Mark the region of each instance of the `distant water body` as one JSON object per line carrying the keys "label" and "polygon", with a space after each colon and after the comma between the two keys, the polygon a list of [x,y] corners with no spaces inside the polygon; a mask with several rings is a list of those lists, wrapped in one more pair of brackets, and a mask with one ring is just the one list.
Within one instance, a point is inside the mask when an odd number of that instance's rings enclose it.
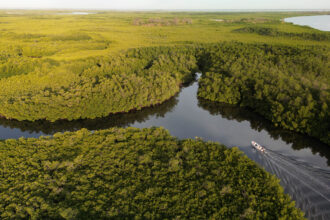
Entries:
{"label": "distant water body", "polygon": [[73,12],[70,14],[77,15],[83,15],[94,14],[96,13],[86,12]]}
{"label": "distant water body", "polygon": [[284,19],[284,21],[298,25],[307,26],[323,31],[330,31],[330,15],[322,15],[318,16],[310,16],[292,17]]}
{"label": "distant water body", "polygon": [[62,15],[82,15],[97,14],[94,12],[90,12],[80,11],[77,11],[73,12],[65,12],[57,13],[55,14]]}

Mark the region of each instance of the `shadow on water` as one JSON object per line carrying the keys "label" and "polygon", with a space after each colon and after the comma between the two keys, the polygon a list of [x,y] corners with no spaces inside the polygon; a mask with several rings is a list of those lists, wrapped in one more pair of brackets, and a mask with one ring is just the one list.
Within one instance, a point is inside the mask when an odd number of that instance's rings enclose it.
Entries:
{"label": "shadow on water", "polygon": [[[113,127],[125,127],[129,126],[133,123],[140,123],[148,120],[151,116],[160,117],[165,117],[165,114],[171,111],[178,102],[178,94],[176,96],[170,99],[159,105],[153,107],[145,108],[140,111],[134,111],[127,113],[122,113],[110,115],[106,117],[93,119],[83,119],[71,121],[64,120],[60,120],[55,122],[50,122],[45,120],[41,120],[33,122],[27,121],[23,121],[0,119],[0,126],[4,128],[13,129],[18,129],[23,133],[15,132],[19,135],[26,137],[38,137],[41,135],[51,135],[57,132],[74,131],[84,128],[91,130],[96,130],[105,129]],[[6,139],[5,134],[0,134],[0,139]],[[17,136],[16,138],[21,136]]]}
{"label": "shadow on water", "polygon": [[[55,122],[51,122],[44,120],[38,120],[33,122],[29,121],[25,121],[9,120],[0,118],[0,139],[16,138],[23,137],[38,137],[42,135],[52,135],[58,132],[75,131],[85,128],[89,130],[94,130],[107,129],[113,127],[126,127],[130,126],[135,123],[141,123],[147,121],[152,117],[160,118],[164,118],[167,113],[171,112],[178,103],[179,94],[166,101],[161,104],[150,107],[146,107],[139,111],[133,111],[125,113],[112,114],[106,117],[91,119],[82,119],[70,121],[66,120],[59,120]],[[183,88],[191,86],[193,83],[192,81],[191,83],[185,84]]]}

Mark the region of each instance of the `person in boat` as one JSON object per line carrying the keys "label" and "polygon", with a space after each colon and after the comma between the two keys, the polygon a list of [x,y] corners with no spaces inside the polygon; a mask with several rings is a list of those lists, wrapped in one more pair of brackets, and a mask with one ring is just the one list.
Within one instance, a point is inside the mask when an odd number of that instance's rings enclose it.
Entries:
{"label": "person in boat", "polygon": [[265,148],[260,145],[254,141],[251,142],[251,143],[254,148],[262,152],[265,152]]}

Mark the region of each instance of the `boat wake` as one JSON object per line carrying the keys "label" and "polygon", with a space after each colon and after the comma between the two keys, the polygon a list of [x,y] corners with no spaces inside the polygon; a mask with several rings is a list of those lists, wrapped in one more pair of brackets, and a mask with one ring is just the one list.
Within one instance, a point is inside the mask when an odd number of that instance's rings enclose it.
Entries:
{"label": "boat wake", "polygon": [[292,157],[289,157],[266,148],[266,154],[258,153],[258,162],[268,171],[276,175],[281,180],[281,184],[284,188],[286,193],[287,193],[296,201],[296,205],[304,211],[308,219],[330,219],[330,170],[326,170],[296,159]]}

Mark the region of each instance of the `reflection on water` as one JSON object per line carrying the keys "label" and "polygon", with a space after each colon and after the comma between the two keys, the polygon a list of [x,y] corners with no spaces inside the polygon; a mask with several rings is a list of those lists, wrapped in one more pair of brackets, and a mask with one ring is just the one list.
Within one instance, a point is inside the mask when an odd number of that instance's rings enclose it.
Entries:
{"label": "reflection on water", "polygon": [[178,102],[177,95],[169,100],[159,105],[150,108],[146,108],[141,111],[136,111],[128,113],[123,113],[111,115],[107,117],[94,119],[74,120],[75,121],[60,120],[52,123],[48,121],[42,120],[33,122],[27,121],[21,121],[0,119],[0,139],[14,138],[25,137],[38,137],[42,135],[51,135],[57,132],[74,131],[78,130],[82,128],[86,128],[90,130],[96,130],[105,129],[113,127],[126,127],[136,122],[139,123],[146,121],[152,116],[159,117],[165,117],[166,113],[171,111]]}
{"label": "reflection on water", "polygon": [[[116,126],[121,127],[133,126],[141,128],[155,126],[161,126],[169,130],[171,134],[180,138],[193,138],[197,136],[209,141],[217,141],[230,147],[237,146],[250,157],[266,169],[279,177],[284,188],[297,202],[297,206],[303,209],[312,220],[322,209],[324,205],[330,206],[329,201],[319,203],[314,200],[321,201],[320,195],[311,188],[303,184],[307,181],[301,177],[304,169],[300,164],[304,163],[312,167],[318,167],[324,171],[330,172],[330,147],[315,139],[278,128],[250,110],[223,104],[218,104],[197,98],[198,82],[194,82],[183,88],[179,94],[161,105],[135,112],[112,115],[108,117],[91,120],[61,121],[51,123],[46,121],[28,122],[21,122],[0,119],[0,139],[26,137],[37,137],[41,135],[50,135],[57,132],[74,131],[83,128],[91,130],[104,129]],[[251,139],[256,141],[273,153],[266,156],[254,152],[250,146]],[[322,181],[330,186],[329,181],[322,179],[320,175],[313,175],[307,172],[304,177],[313,178],[317,183]],[[323,193],[326,188],[316,187]],[[301,161],[299,165],[291,161]],[[284,160],[284,158],[290,158],[289,162]],[[303,195],[308,195],[307,200]],[[313,172],[321,174],[321,172]]]}
{"label": "reflection on water", "polygon": [[248,109],[221,103],[215,103],[199,98],[199,102],[198,105],[203,108],[208,110],[212,115],[221,115],[221,117],[231,120],[235,120],[239,122],[249,121],[251,128],[255,130],[260,131],[266,130],[271,137],[275,140],[280,140],[284,141],[287,145],[291,145],[290,147],[295,150],[301,150],[307,148],[311,150],[313,154],[318,154],[323,157],[327,158],[327,163],[330,167],[330,151],[329,146],[319,141],[314,138],[310,137],[287,130],[282,129],[273,125],[273,124],[266,120],[261,116]]}

